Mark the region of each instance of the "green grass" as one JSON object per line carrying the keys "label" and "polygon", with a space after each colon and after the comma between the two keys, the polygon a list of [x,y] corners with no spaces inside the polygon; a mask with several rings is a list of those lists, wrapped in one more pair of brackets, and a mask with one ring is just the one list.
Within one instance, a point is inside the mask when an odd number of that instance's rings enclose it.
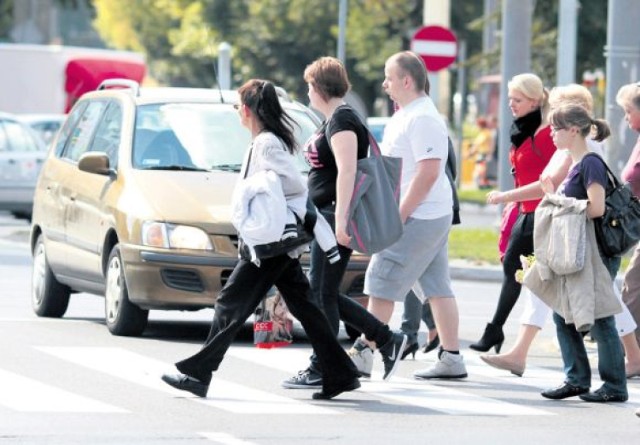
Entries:
{"label": "green grass", "polygon": [[[449,240],[449,257],[452,259],[464,259],[480,265],[486,264],[495,265],[500,265],[498,249],[498,241],[499,233],[494,229],[469,229],[461,227],[453,227],[450,233]],[[620,272],[624,272],[628,266],[632,252],[622,257],[622,263],[620,268]]]}
{"label": "green grass", "polygon": [[449,242],[449,257],[453,259],[465,259],[480,264],[500,264],[498,249],[498,237],[499,235],[495,229],[468,229],[455,227],[450,231]]}
{"label": "green grass", "polygon": [[493,189],[479,189],[474,188],[470,189],[459,189],[457,191],[460,202],[474,203],[483,205],[486,204],[486,195]]}

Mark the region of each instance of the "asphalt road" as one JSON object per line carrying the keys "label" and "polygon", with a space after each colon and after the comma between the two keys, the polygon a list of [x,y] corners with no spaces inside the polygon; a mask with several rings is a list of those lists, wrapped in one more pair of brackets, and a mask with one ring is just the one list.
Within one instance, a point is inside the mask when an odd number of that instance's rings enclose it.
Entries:
{"label": "asphalt road", "polygon": [[[25,224],[0,216],[0,413],[0,444],[241,444],[368,444],[411,443],[482,444],[601,443],[639,444],[640,420],[632,414],[640,404],[640,380],[629,382],[630,402],[622,404],[597,405],[575,400],[556,402],[540,398],[540,390],[561,383],[563,376],[552,324],[548,323],[535,342],[524,377],[520,378],[486,366],[467,346],[479,336],[496,303],[499,286],[497,282],[460,280],[453,281],[460,308],[460,336],[470,378],[460,381],[421,382],[412,379],[413,371],[432,365],[436,355],[418,353],[415,360],[403,361],[389,383],[380,381],[381,361],[377,355],[372,379],[363,379],[361,389],[328,402],[312,401],[310,390],[286,390],[278,383],[306,365],[310,350],[303,333],[298,329],[292,346],[267,351],[253,347],[250,323],[231,347],[206,399],[199,399],[169,388],[158,379],[162,372],[172,370],[172,363],[197,351],[208,330],[212,310],[189,313],[152,311],[149,327],[142,338],[111,337],[104,325],[103,299],[85,294],[74,295],[64,319],[38,319],[31,310],[29,300],[31,262],[24,235]],[[518,304],[504,331],[511,342],[516,337],[520,308]],[[592,360],[595,387],[599,384],[593,345],[588,345]],[[393,327],[399,327],[399,306],[391,323]],[[350,346],[343,334],[344,347]]]}

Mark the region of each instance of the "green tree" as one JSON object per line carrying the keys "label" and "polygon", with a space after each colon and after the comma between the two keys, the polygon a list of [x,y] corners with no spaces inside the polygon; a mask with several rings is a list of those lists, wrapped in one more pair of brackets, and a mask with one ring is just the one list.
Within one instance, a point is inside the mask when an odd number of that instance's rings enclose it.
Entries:
{"label": "green tree", "polygon": [[[219,42],[226,41],[232,45],[233,81],[236,86],[250,77],[270,78],[301,99],[307,94],[302,75],[305,66],[322,55],[335,55],[338,31],[338,0],[93,0],[96,11],[95,26],[108,45],[115,48],[141,51],[146,55],[151,75],[162,83],[170,85],[212,87],[216,82],[213,66],[216,61]],[[380,85],[383,78],[384,60],[395,52],[407,48],[412,34],[421,25],[424,0],[350,0],[347,32],[346,63],[354,89],[371,109],[375,98],[382,96]],[[467,61],[470,83],[489,67],[500,66],[499,49],[490,54],[482,53],[482,2],[454,0],[452,4],[451,26],[459,39],[467,42]],[[532,70],[540,75],[550,87],[555,81],[558,1],[554,0],[536,0],[533,19]],[[577,70],[579,79],[584,70],[604,66],[603,48],[606,41],[606,3],[601,0],[581,0],[580,5]]]}
{"label": "green tree", "polygon": [[0,42],[5,41],[10,41],[10,34],[11,28],[13,24],[13,0],[0,0]]}

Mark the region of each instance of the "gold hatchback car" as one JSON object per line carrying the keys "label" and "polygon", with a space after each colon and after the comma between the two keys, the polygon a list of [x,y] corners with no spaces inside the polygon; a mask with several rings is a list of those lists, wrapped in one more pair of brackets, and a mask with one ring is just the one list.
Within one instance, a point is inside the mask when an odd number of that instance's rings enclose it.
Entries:
{"label": "gold hatchback car", "polygon": [[[250,135],[242,126],[233,105],[239,101],[236,92],[201,89],[167,88],[140,88],[136,82],[112,79],[104,82],[96,91],[85,94],[74,106],[53,143],[41,171],[35,192],[31,236],[31,246],[34,260],[32,282],[32,307],[40,317],[63,317],[72,293],[85,292],[105,296],[105,322],[111,334],[139,336],[145,330],[149,309],[194,310],[214,306],[217,295],[237,262],[237,233],[230,221],[230,201],[244,155],[250,143]],[[319,123],[310,109],[281,95],[282,105],[297,123],[296,137],[302,144],[316,129]],[[342,285],[342,292],[356,298],[361,296],[364,272],[369,258],[354,255]],[[301,173],[308,168],[300,156]]]}

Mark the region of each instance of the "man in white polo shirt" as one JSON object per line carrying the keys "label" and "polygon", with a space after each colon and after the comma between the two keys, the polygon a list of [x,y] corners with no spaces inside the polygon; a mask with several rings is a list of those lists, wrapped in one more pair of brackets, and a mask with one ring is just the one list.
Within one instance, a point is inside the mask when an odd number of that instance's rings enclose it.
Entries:
{"label": "man in white polo shirt", "polygon": [[[445,166],[448,154],[448,134],[446,125],[432,101],[425,92],[427,84],[427,72],[422,59],[412,52],[406,51],[391,56],[386,62],[383,89],[400,107],[386,126],[381,148],[383,154],[403,158],[400,213],[404,223],[403,236],[390,247],[372,256],[365,278],[365,293],[370,296],[368,310],[383,322],[388,324],[394,309],[394,303],[403,301],[411,288],[422,301],[429,300],[441,342],[438,362],[430,369],[415,371],[414,376],[418,379],[467,377],[467,373],[459,348],[458,330],[459,318],[456,300],[451,289],[448,262],[448,237],[452,221],[452,190],[445,173]],[[358,339],[349,353],[359,367],[356,351],[368,352],[363,339]]]}

